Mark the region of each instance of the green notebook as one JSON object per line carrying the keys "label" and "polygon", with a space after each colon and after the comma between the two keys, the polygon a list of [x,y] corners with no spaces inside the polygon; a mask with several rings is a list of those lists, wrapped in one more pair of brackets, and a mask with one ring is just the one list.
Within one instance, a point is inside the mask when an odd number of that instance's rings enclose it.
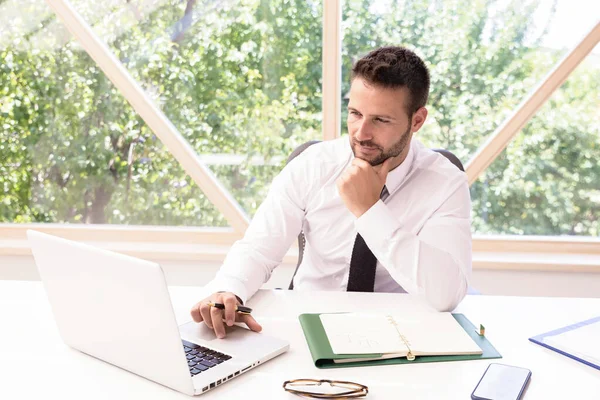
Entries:
{"label": "green notebook", "polygon": [[321,368],[338,368],[377,365],[405,364],[416,363],[471,360],[501,358],[501,355],[485,337],[478,334],[474,325],[462,314],[451,314],[455,319],[482,350],[483,354],[471,355],[417,356],[414,360],[410,361],[404,357],[376,360],[339,363],[335,363],[334,360],[358,358],[374,358],[381,357],[381,354],[346,354],[342,355],[333,353],[332,349],[320,319],[320,314],[300,314],[299,319],[302,327],[314,362],[316,367]]}

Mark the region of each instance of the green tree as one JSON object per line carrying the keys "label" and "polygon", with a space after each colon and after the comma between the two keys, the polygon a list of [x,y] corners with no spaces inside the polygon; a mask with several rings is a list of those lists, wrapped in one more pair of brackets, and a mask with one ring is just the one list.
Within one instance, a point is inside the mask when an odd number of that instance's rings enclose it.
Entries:
{"label": "green tree", "polygon": [[[256,210],[282,160],[273,166],[251,166],[249,160],[256,155],[269,159],[288,154],[298,143],[320,136],[320,4],[311,1],[277,1],[245,1],[234,5],[221,2],[197,4],[196,8],[212,4],[213,10],[192,15],[194,3],[171,2],[154,10],[127,31],[115,36],[110,29],[96,28],[132,74],[142,84],[199,154],[224,153],[244,154],[247,159],[241,166],[222,166],[214,169],[250,214]],[[72,41],[59,48],[20,50],[23,32],[13,32],[13,45],[3,50],[1,78],[5,94],[2,117],[9,119],[1,135],[13,140],[11,155],[2,166],[7,195],[2,197],[4,221],[54,221],[59,222],[224,225],[225,221],[191,181],[89,57]],[[50,18],[37,34],[50,35],[57,22]],[[24,104],[25,117],[11,112],[19,104]],[[81,14],[93,21],[93,13],[84,7]],[[12,183],[20,176],[21,187]],[[289,25],[297,25],[298,29],[290,30]],[[45,12],[41,4],[36,11]],[[12,129],[20,124],[22,131]]]}

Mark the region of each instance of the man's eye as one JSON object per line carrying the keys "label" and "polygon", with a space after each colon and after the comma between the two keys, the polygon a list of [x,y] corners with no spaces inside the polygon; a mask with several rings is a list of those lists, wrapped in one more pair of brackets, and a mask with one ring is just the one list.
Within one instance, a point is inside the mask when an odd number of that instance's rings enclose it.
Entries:
{"label": "man's eye", "polygon": [[388,123],[389,122],[388,120],[384,120],[380,118],[375,118],[376,121],[384,123]]}
{"label": "man's eye", "polygon": [[349,114],[354,115],[361,115],[356,111],[349,111]]}

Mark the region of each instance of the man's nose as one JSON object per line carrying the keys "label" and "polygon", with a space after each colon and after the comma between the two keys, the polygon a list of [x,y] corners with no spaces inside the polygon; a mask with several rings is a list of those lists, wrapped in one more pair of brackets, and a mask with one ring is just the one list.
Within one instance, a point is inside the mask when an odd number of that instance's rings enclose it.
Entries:
{"label": "man's nose", "polygon": [[363,120],[355,134],[355,139],[359,141],[364,141],[373,139],[372,128],[367,120]]}

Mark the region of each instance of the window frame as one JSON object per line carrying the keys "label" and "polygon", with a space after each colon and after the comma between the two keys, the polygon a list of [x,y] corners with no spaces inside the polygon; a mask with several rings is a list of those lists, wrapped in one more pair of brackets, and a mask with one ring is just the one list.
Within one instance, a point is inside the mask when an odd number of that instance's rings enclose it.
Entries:
{"label": "window frame", "polygon": [[[242,237],[250,220],[243,209],[201,159],[169,120],[109,49],[95,34],[92,29],[66,0],[46,0],[49,5],[84,49],[90,55],[145,122],[230,224],[231,228],[136,226],[104,225],[26,224],[0,224],[0,255],[19,255],[32,254],[26,240],[26,230],[31,229],[89,242],[109,248],[117,236],[124,243],[121,249],[125,253],[164,259],[222,260],[229,246]],[[600,238],[578,237],[473,235],[474,268],[497,269],[587,271],[600,272]],[[600,21],[567,54],[491,135],[466,164],[466,171],[470,186],[501,153],[510,142],[600,41]],[[342,95],[341,90],[342,0],[323,0],[323,55],[322,104],[323,120],[322,129],[323,141],[340,137]],[[551,260],[528,264],[500,256],[510,253],[545,254],[585,254],[599,257],[598,262],[555,262]],[[135,251],[140,243],[151,243],[158,246],[156,252]],[[199,244],[198,250],[183,254],[177,244]],[[297,248],[292,248],[286,257],[287,261],[297,256]],[[476,258],[489,253],[497,253],[496,258]]]}

